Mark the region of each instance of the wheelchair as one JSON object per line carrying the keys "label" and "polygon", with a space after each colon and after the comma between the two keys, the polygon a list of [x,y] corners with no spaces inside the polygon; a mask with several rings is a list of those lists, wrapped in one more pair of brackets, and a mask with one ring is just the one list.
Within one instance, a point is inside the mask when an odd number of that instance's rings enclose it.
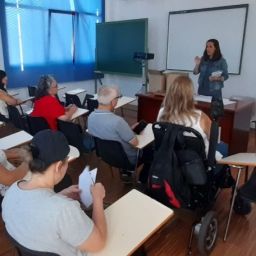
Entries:
{"label": "wheelchair", "polygon": [[[172,175],[172,179],[180,179],[174,182],[175,185],[180,184],[181,188],[173,190],[175,196],[180,199],[184,198],[185,193],[187,197],[179,207],[167,200],[161,199],[161,193],[156,193],[153,188],[151,179],[157,176],[150,171],[149,178],[148,194],[155,199],[172,208],[179,208],[191,210],[196,214],[196,220],[192,226],[188,248],[188,254],[192,255],[192,243],[194,236],[196,236],[198,249],[201,255],[209,255],[216,243],[218,231],[218,220],[215,212],[211,210],[214,203],[219,193],[221,188],[229,187],[233,187],[234,182],[226,182],[232,177],[227,166],[223,166],[216,164],[215,157],[215,150],[212,150],[211,147],[217,147],[215,143],[210,144],[209,152],[214,152],[214,156],[207,156],[206,154],[204,141],[200,133],[192,128],[170,123],[162,122],[155,122],[152,127],[155,138],[155,153],[153,162],[151,167],[154,169],[154,162],[161,157],[168,157],[169,152],[166,156],[164,152],[159,152],[163,142],[166,138],[166,134],[169,130],[170,135],[175,129],[177,133],[175,137],[174,145],[170,145],[177,161],[177,169],[175,175]],[[177,177],[178,172],[181,173],[181,177]],[[160,153],[157,157],[157,152]],[[182,184],[180,181],[182,178]]]}

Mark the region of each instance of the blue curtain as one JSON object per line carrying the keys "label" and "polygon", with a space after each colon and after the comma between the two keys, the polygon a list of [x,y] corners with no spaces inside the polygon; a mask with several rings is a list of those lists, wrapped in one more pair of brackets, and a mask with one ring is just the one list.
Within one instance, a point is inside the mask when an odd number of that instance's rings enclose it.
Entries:
{"label": "blue curtain", "polygon": [[98,0],[88,1],[80,0],[8,0],[4,1],[0,1],[0,10],[3,15],[0,15],[0,19],[5,67],[8,77],[9,83],[9,87],[21,87],[36,84],[39,78],[43,74],[53,74],[58,82],[77,81],[90,79],[94,78],[95,56],[96,23],[104,21],[104,0]]}

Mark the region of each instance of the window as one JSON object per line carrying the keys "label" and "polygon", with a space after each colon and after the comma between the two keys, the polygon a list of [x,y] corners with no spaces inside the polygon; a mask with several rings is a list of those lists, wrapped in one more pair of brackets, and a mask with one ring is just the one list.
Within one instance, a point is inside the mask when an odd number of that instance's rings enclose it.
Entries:
{"label": "window", "polygon": [[104,21],[104,0],[94,0],[92,1],[84,0],[6,0],[0,2],[0,10],[4,15],[0,15],[0,23],[2,35],[5,69],[8,75],[10,87],[19,87],[36,84],[41,74],[53,74],[59,82],[76,81],[90,79],[94,78],[95,57],[96,23]]}

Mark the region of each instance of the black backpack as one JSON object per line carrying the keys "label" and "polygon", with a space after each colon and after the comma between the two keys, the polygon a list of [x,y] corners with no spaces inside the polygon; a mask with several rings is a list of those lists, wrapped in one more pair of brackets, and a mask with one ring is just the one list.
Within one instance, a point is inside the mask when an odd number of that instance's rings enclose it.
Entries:
{"label": "black backpack", "polygon": [[191,197],[191,191],[189,186],[185,180],[184,176],[181,169],[176,153],[174,149],[176,139],[179,133],[179,126],[174,126],[168,125],[166,131],[159,147],[157,151],[155,152],[153,161],[149,172],[148,187],[148,192],[150,196],[154,198],[158,201],[170,207],[179,208],[188,207],[190,203]]}

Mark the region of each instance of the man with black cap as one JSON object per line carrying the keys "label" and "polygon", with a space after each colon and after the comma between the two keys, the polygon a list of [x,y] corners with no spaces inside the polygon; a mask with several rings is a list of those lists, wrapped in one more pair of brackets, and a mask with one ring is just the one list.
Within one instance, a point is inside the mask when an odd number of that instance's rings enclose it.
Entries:
{"label": "man with black cap", "polygon": [[27,181],[22,180],[15,183],[10,187],[5,196],[2,206],[3,210],[2,214],[8,233],[19,243],[30,250],[52,252],[61,255],[73,256],[86,255],[86,252],[99,250],[104,246],[106,239],[106,224],[103,207],[103,200],[105,196],[105,190],[101,183],[96,183],[91,189],[93,200],[93,209],[92,220],[86,215],[80,207],[79,202],[73,199],[78,198],[79,190],[77,184],[63,190],[59,193],[55,193],[53,189],[54,185],[60,182],[66,172],[68,165],[67,157],[70,150],[66,139],[63,134],[57,131],[45,130],[36,134],[33,139],[31,144],[31,148],[33,159],[30,163],[30,167],[32,174],[31,180]]}

